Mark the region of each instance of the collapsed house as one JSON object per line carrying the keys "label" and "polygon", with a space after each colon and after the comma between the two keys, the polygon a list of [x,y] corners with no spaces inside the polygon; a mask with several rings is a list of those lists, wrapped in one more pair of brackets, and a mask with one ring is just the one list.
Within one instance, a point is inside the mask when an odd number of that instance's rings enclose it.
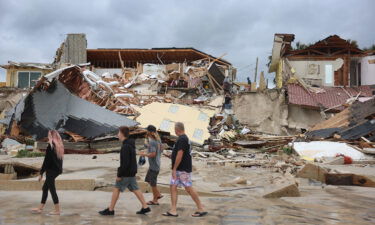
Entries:
{"label": "collapsed house", "polygon": [[[58,49],[53,63],[47,66],[54,70],[47,74],[40,72],[41,76],[34,83],[29,82],[30,91],[17,104],[5,113],[5,118],[1,121],[6,127],[6,134],[13,136],[31,136],[37,140],[44,139],[49,129],[56,129],[63,133],[66,141],[90,142],[100,140],[105,136],[111,138],[118,127],[123,125],[128,126],[136,130],[138,125],[143,128],[150,124],[154,125],[162,132],[168,134],[173,133],[173,123],[180,121],[185,123],[187,132],[191,137],[193,143],[203,145],[210,136],[208,128],[210,119],[222,105],[223,97],[219,103],[216,98],[222,94],[224,79],[234,80],[236,76],[236,69],[228,62],[221,58],[217,58],[192,48],[117,49],[87,49],[87,43],[85,34],[68,34],[67,38]],[[210,103],[213,99],[217,100],[213,107]],[[11,75],[18,72],[8,71]]]}
{"label": "collapsed house", "polygon": [[6,87],[18,88],[23,89],[27,89],[31,88],[35,85],[39,78],[53,71],[53,68],[51,64],[45,63],[20,62],[8,61],[8,64],[4,65],[0,65],[0,67],[6,69]]}
{"label": "collapsed house", "polygon": [[290,78],[297,77],[307,85],[318,86],[350,86],[371,85],[375,84],[375,82],[371,82],[373,74],[361,71],[373,70],[375,65],[371,64],[365,64],[361,63],[369,57],[365,52],[358,48],[356,44],[350,41],[343,39],[336,35],[333,35],[326,38],[302,49],[293,49],[291,44],[294,39],[294,34],[275,34],[271,60],[269,68],[269,72],[275,72],[276,85],[279,89],[286,84]]}
{"label": "collapsed house", "polygon": [[[371,98],[375,92],[375,70],[372,52],[365,52],[358,48],[355,43],[343,39],[335,34],[302,49],[292,49],[292,43],[294,39],[294,34],[275,34],[271,58],[269,66],[269,72],[275,72],[276,90],[268,90],[258,93],[241,93],[234,98],[234,111],[241,123],[245,124],[255,130],[276,134],[300,133],[311,128],[316,124],[332,117],[335,113],[339,113],[355,101]],[[248,118],[247,113],[253,115]]]}
{"label": "collapsed house", "polygon": [[[3,122],[8,125],[7,133],[11,135],[18,135],[20,134],[33,136],[37,140],[41,139],[47,136],[48,130],[54,129],[62,132],[70,132],[84,137],[90,139],[115,132],[119,126],[124,125],[133,127],[138,124],[134,121],[129,119],[124,116],[115,113],[80,98],[79,92],[71,87],[67,86],[59,80],[64,78],[64,72],[80,71],[80,68],[74,66],[66,69],[56,71],[43,77],[31,91],[28,95],[23,98],[13,109],[8,112]],[[76,80],[83,79],[82,76],[76,76]]]}

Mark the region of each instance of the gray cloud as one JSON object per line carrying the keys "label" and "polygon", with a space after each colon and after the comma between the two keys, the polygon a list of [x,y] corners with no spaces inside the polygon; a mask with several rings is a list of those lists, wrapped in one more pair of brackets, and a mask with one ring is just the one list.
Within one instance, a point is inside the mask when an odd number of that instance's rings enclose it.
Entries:
{"label": "gray cloud", "polygon": [[[139,48],[162,47],[193,47],[219,57],[226,52],[225,58],[234,64],[239,70],[239,77],[243,80],[248,76],[254,74],[255,58],[259,56],[260,70],[266,71],[267,56],[271,54],[274,33],[294,33],[297,40],[307,43],[313,43],[330,35],[337,34],[344,38],[357,40],[361,48],[375,43],[375,32],[373,28],[375,1],[371,0],[358,0],[302,1],[296,0],[274,1],[251,1],[229,0],[215,1],[211,0],[203,1],[194,0],[178,1],[167,0],[161,1],[138,1],[126,0],[98,1],[91,0],[79,1],[66,0],[62,1],[22,0],[16,1],[0,0],[0,64],[5,64],[8,60],[42,62],[52,62],[55,51],[67,33],[87,33],[88,48]],[[0,71],[1,76],[4,80],[4,71]]]}

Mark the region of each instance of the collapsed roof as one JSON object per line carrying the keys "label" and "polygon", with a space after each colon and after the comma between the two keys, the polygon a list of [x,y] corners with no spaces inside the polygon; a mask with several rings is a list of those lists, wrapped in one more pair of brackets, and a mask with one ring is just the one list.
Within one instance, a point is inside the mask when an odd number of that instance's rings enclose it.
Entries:
{"label": "collapsed roof", "polygon": [[334,134],[339,134],[342,139],[349,140],[355,140],[359,139],[363,137],[371,141],[375,141],[375,98],[373,97],[368,100],[363,102],[359,101],[354,102],[350,107],[335,115],[335,116],[316,125],[307,133],[307,136],[313,138],[326,138],[333,137]]}
{"label": "collapsed roof", "polygon": [[343,39],[337,35],[332,35],[311,45],[303,49],[294,50],[290,49],[290,50],[285,52],[285,56],[290,58],[307,57],[311,58],[312,57],[336,57],[347,54],[352,56],[361,55],[363,54],[363,51],[357,47],[355,43],[348,40]]}
{"label": "collapsed roof", "polygon": [[311,88],[307,89],[299,84],[294,84],[292,83],[287,85],[288,100],[289,104],[298,105],[303,107],[316,109],[320,109],[333,112],[338,112],[343,110],[344,108],[343,104],[348,103],[348,100],[355,99],[362,97],[373,97],[373,90],[370,86],[350,87],[329,87]]}
{"label": "collapsed roof", "polygon": [[137,63],[147,63],[162,64],[179,63],[190,62],[202,59],[208,59],[216,61],[218,64],[223,65],[230,66],[231,64],[224,60],[210,55],[193,48],[153,48],[151,49],[87,49],[87,62],[89,62],[93,65],[97,67],[110,68],[121,68],[121,59],[123,62],[125,67],[136,67]]}
{"label": "collapsed roof", "polygon": [[8,61],[8,64],[4,65],[0,65],[0,67],[5,68],[3,69],[8,69],[12,67],[23,68],[33,68],[45,70],[52,70],[52,65],[47,63],[43,63],[25,62],[18,62]]}
{"label": "collapsed roof", "polygon": [[[72,132],[89,139],[115,132],[119,126],[135,127],[138,123],[124,116],[103,108],[97,105],[84,100],[80,94],[80,85],[75,89],[71,86],[66,86],[60,80],[65,78],[65,75],[70,75],[70,79],[76,79],[76,81],[84,80],[82,72],[72,74],[73,71],[77,72],[81,69],[75,66],[71,66],[53,72],[43,77],[29,94],[23,99],[18,104],[12,111],[8,113],[7,118],[2,122],[8,124],[8,134],[13,129],[20,128],[21,131],[38,139],[42,138],[47,136],[48,130],[53,129]],[[18,126],[17,128],[13,127],[15,122]]]}

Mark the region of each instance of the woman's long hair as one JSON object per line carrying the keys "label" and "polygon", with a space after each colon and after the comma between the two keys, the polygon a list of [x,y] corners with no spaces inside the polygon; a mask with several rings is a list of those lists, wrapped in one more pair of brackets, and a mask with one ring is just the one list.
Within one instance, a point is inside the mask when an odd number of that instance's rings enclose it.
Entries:
{"label": "woman's long hair", "polygon": [[48,133],[49,144],[55,148],[56,154],[59,159],[63,159],[64,153],[64,147],[62,139],[59,133],[55,130],[50,130]]}

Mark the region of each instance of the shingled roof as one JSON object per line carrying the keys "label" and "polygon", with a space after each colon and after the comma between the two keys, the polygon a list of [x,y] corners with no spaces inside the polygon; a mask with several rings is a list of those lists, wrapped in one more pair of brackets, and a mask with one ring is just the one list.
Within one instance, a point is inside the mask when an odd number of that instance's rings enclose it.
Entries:
{"label": "shingled roof", "polygon": [[349,98],[356,97],[359,93],[359,97],[369,97],[373,96],[373,90],[370,86],[348,87],[321,87],[318,92],[308,91],[305,88],[298,84],[287,84],[288,100],[289,104],[298,105],[303,107],[319,109],[321,108],[326,109],[332,109],[328,111],[333,111],[337,112],[343,110],[344,108],[342,104],[346,103]]}

